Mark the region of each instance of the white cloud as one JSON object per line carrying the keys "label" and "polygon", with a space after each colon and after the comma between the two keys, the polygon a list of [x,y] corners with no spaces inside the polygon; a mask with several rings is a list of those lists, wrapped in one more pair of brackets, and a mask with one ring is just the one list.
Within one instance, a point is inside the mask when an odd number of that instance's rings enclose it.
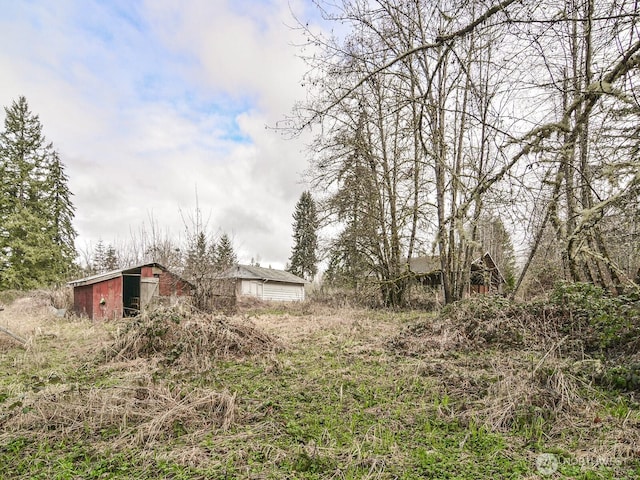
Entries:
{"label": "white cloud", "polygon": [[[291,246],[291,214],[303,186],[299,175],[306,165],[301,142],[288,141],[266,127],[286,115],[303,92],[299,84],[304,68],[291,44],[296,42],[296,33],[286,26],[292,23],[287,0],[269,2],[197,1],[183,2],[154,0],[141,4],[74,1],[14,3],[0,20],[5,41],[0,56],[0,104],[7,106],[20,95],[26,96],[33,111],[40,115],[48,140],[53,141],[67,167],[76,206],[76,226],[80,234],[79,246],[102,239],[119,243],[149,219],[149,214],[177,235],[184,230],[180,213],[195,209],[195,193],[213,231],[219,228],[232,234],[244,260],[260,255],[264,264],[285,265]],[[302,10],[304,3],[293,3],[291,8]]]}

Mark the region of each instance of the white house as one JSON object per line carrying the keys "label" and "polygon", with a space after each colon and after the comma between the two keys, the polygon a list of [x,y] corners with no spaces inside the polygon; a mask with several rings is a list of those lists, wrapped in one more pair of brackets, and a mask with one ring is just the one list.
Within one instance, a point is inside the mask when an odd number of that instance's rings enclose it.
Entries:
{"label": "white house", "polygon": [[235,265],[226,271],[223,275],[224,278],[232,278],[236,280],[236,296],[254,297],[262,300],[271,301],[303,301],[305,298],[305,280],[289,272],[275,269],[258,267],[249,265]]}

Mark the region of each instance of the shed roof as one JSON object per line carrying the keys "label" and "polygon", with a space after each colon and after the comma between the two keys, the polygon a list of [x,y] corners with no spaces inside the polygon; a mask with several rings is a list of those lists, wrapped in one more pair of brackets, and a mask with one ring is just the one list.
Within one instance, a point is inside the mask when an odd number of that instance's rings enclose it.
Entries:
{"label": "shed roof", "polygon": [[167,271],[166,267],[154,262],[143,264],[115,270],[94,275],[68,282],[68,285],[75,287],[80,286],[84,286],[102,282],[127,274],[134,274],[139,273],[139,270],[143,267],[156,267],[161,269]]}
{"label": "shed roof", "polygon": [[307,281],[289,272],[282,270],[260,267],[249,265],[244,265],[238,264],[228,269],[222,276],[225,278],[250,279],[286,283],[299,284],[303,284],[307,283]]}

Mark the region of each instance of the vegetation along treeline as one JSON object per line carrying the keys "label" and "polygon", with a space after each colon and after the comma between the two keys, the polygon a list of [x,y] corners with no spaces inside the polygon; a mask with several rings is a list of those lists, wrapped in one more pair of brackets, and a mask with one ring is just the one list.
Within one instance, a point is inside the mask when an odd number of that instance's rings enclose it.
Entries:
{"label": "vegetation along treeline", "polygon": [[294,134],[311,127],[318,133],[311,148],[311,163],[308,175],[318,195],[320,216],[325,225],[340,226],[329,247],[330,274],[348,284],[363,286],[363,279],[375,279],[384,304],[397,305],[404,303],[410,283],[406,259],[423,254],[438,255],[446,303],[460,299],[469,280],[471,262],[485,251],[486,226],[499,221],[515,234],[524,266],[514,284],[514,292],[523,290],[526,272],[539,273],[539,277],[591,282],[609,291],[619,292],[634,279],[637,270],[639,177],[638,150],[638,69],[640,58],[637,5],[633,2],[604,0],[525,1],[389,0],[343,0],[336,3],[320,2],[322,16],[330,27],[321,31],[301,22],[308,41],[303,50],[309,67],[304,83],[310,94],[281,126]]}

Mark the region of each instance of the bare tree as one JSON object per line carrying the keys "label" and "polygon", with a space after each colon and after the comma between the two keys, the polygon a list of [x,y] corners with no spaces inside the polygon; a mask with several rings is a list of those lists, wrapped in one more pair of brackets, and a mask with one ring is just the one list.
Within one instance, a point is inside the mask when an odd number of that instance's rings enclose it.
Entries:
{"label": "bare tree", "polygon": [[[307,82],[314,94],[297,112],[297,128],[321,124],[312,167],[317,188],[327,191],[327,218],[345,222],[339,241],[357,244],[361,275],[378,279],[386,304],[400,304],[407,271],[404,261],[431,240],[440,258],[445,299],[448,303],[462,297],[469,282],[470,264],[479,247],[477,224],[489,204],[542,215],[537,234],[534,230],[530,260],[536,253],[548,225],[552,226],[562,247],[567,276],[574,280],[587,280],[616,289],[626,280],[609,252],[610,241],[601,227],[607,213],[621,211],[638,193],[637,163],[629,154],[638,143],[633,123],[638,112],[634,83],[640,61],[636,5],[629,2],[595,2],[591,0],[516,2],[508,0],[488,6],[484,2],[447,0],[434,1],[346,0],[337,5],[320,4],[326,21],[341,23],[345,36],[325,37],[306,28],[313,50]],[[615,168],[623,175],[611,176]]]}

